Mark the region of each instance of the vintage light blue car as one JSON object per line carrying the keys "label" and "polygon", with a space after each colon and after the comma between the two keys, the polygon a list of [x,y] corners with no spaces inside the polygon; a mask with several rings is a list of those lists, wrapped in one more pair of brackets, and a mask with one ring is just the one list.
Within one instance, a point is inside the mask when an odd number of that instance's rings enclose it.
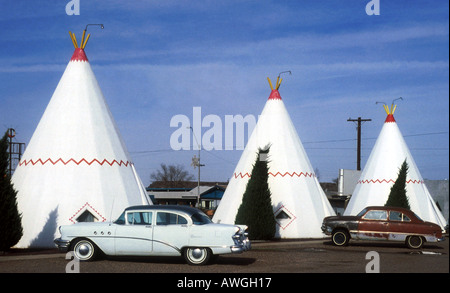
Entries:
{"label": "vintage light blue car", "polygon": [[82,261],[89,261],[102,254],[114,256],[124,255],[129,256],[135,255],[140,256],[183,256],[189,265],[202,265],[208,263],[212,256],[221,254],[238,253],[249,250],[251,246],[246,230],[248,226],[240,225],[215,224],[200,210],[186,206],[148,205],[146,206],[134,206],[126,208],[120,217],[114,222],[107,223],[103,222],[78,223],[59,227],[61,237],[54,240],[61,252],[73,251],[75,256]]}

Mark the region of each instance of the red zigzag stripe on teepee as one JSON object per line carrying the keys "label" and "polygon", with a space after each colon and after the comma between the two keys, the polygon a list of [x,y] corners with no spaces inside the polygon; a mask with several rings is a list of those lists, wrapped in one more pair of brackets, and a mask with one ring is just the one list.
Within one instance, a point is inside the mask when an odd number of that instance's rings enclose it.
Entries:
{"label": "red zigzag stripe on teepee", "polygon": [[89,162],[86,159],[82,158],[81,160],[77,161],[76,160],[72,158],[66,161],[65,161],[61,158],[60,158],[55,161],[54,161],[50,158],[49,158],[44,161],[41,159],[39,159],[35,161],[32,159],[28,160],[24,160],[19,163],[19,166],[25,165],[26,166],[29,164],[35,165],[39,163],[44,166],[47,163],[54,165],[61,163],[65,165],[69,164],[71,162],[76,163],[74,164],[79,165],[83,162],[89,165],[93,164],[94,162],[102,166],[106,163],[107,164],[111,166],[114,164],[121,166],[123,165],[127,167],[127,166],[132,164],[132,163],[128,161],[124,162],[125,161],[120,160],[120,162],[114,159],[114,160],[110,162],[106,159],[100,162],[98,159],[94,159]]}
{"label": "red zigzag stripe on teepee", "polygon": [[[273,177],[277,177],[279,175],[282,177],[286,177],[284,176],[288,175],[291,177],[297,176],[298,177],[304,176],[305,177],[315,177],[315,174],[306,172],[306,173],[301,172],[299,173],[295,172],[291,173],[290,172],[286,172],[283,174],[279,172],[278,172],[274,174],[271,172],[267,173]],[[236,178],[241,177],[239,178],[249,177],[250,179],[251,175],[252,174],[246,173],[242,174],[241,172],[237,173],[234,173],[234,177]]]}
{"label": "red zigzag stripe on teepee", "polygon": [[236,178],[241,177],[239,178],[243,178],[247,176],[247,177],[251,177],[251,175],[247,173],[243,174],[240,172],[237,174],[238,173],[234,173],[234,177]]}
{"label": "red zigzag stripe on teepee", "polygon": [[[359,179],[358,184],[371,183],[395,183],[395,181],[391,179],[388,180],[384,179],[381,180],[379,179],[374,180],[373,179],[369,180],[360,180]],[[423,184],[425,182],[422,180],[417,180],[409,179],[411,180],[407,180],[406,183],[411,183],[415,184],[415,183],[419,184]]]}
{"label": "red zigzag stripe on teepee", "polygon": [[282,174],[279,172],[278,172],[275,174],[274,174],[271,172],[269,172],[269,175],[271,175],[275,177],[278,175],[285,177],[287,175],[288,175],[291,177],[297,176],[298,177],[304,176],[307,177],[315,177],[315,174],[313,173],[304,173],[302,172],[298,173],[294,172],[292,173],[286,172],[283,174]]}

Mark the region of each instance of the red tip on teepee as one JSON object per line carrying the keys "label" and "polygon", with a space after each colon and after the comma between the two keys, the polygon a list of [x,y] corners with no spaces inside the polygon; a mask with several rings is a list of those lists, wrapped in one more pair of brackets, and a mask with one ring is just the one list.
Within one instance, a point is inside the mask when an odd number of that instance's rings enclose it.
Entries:
{"label": "red tip on teepee", "polygon": [[79,48],[76,48],[70,60],[73,61],[88,61],[87,57],[83,49]]}
{"label": "red tip on teepee", "polygon": [[281,100],[281,97],[278,90],[277,89],[273,89],[271,92],[271,93],[268,99],[271,100]]}
{"label": "red tip on teepee", "polygon": [[269,83],[271,90],[272,90],[268,100],[281,100],[281,97],[278,91],[279,88],[281,84],[281,80],[279,76],[278,76],[276,84],[276,85],[274,88],[269,77],[267,77],[267,79]]}
{"label": "red tip on teepee", "polygon": [[387,116],[385,122],[386,123],[394,123],[396,122],[393,116],[397,106],[392,103],[391,107],[389,109],[389,106],[385,104],[383,106],[387,114]]}
{"label": "red tip on teepee", "polygon": [[393,122],[397,122],[396,121],[394,118],[393,114],[388,114],[388,116],[386,118],[385,123]]}

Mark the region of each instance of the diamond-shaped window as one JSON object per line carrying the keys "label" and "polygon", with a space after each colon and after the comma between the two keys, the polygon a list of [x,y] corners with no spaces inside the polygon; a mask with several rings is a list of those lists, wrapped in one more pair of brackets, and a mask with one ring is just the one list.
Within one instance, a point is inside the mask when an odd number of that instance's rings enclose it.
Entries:
{"label": "diamond-shaped window", "polygon": [[86,209],[81,215],[76,218],[76,221],[79,222],[97,222],[98,220],[93,214]]}
{"label": "diamond-shaped window", "polygon": [[88,203],[86,202],[78,211],[74,213],[72,217],[68,219],[73,223],[80,222],[105,222],[106,218],[102,216],[99,212]]}
{"label": "diamond-shaped window", "polygon": [[291,218],[285,211],[281,210],[275,217],[275,219],[280,220],[285,219],[289,219]]}
{"label": "diamond-shaped window", "polygon": [[283,230],[287,228],[296,218],[296,216],[289,211],[284,205],[281,205],[278,210],[275,211],[274,214],[276,222]]}

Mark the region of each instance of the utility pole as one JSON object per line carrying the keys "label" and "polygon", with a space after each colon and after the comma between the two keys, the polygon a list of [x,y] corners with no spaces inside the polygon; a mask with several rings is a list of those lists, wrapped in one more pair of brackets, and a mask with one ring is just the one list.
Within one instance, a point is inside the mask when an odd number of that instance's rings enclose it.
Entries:
{"label": "utility pole", "polygon": [[363,119],[360,117],[357,118],[359,119],[352,119],[350,118],[346,121],[353,122],[357,122],[357,169],[358,171],[361,170],[361,126],[362,122],[371,121],[371,119]]}
{"label": "utility pole", "polygon": [[192,159],[191,167],[192,165],[194,168],[198,167],[198,176],[197,195],[197,200],[196,207],[200,208],[200,168],[206,165],[200,163],[200,156],[201,146],[198,141],[196,137],[192,127],[187,127],[190,128],[197,143],[198,147],[198,159],[194,154],[194,157]]}
{"label": "utility pole", "polygon": [[15,130],[11,128],[8,129],[9,147],[9,168],[8,172],[11,177],[12,175],[12,162],[13,158],[12,157],[13,149],[12,142],[12,138],[15,137]]}
{"label": "utility pole", "polygon": [[195,155],[193,156],[191,166],[195,167],[194,168],[198,167],[198,179],[197,198],[197,202],[196,206],[199,207],[200,207],[200,168],[206,165],[200,163],[200,149],[198,152],[198,159]]}
{"label": "utility pole", "polygon": [[19,162],[24,151],[25,147],[25,143],[21,143],[15,142],[12,141],[16,134],[15,130],[12,128],[8,128],[7,132],[9,148],[8,152],[9,160],[8,169],[7,171],[10,176],[12,176],[14,169],[15,171],[16,163],[14,162]]}

